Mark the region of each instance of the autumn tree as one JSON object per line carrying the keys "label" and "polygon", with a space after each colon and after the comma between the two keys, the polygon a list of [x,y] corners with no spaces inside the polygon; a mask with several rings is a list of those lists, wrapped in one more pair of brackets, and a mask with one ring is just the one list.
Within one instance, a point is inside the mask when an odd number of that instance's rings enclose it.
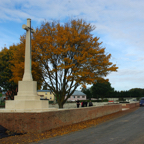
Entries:
{"label": "autumn tree", "polygon": [[102,42],[99,42],[99,37],[95,37],[90,33],[96,28],[90,24],[85,22],[82,20],[73,20],[68,23],[62,24],[54,22],[46,22],[41,25],[41,27],[36,29],[36,33],[33,34],[32,43],[32,48],[36,56],[37,61],[41,64],[42,76],[44,83],[46,83],[48,88],[55,94],[59,107],[59,108],[63,108],[64,103],[66,102],[69,97],[73,94],[77,87],[81,85],[84,86],[87,84],[91,84],[96,83],[96,80],[104,80],[104,77],[111,72],[117,70],[116,65],[110,62],[111,54],[105,54],[105,48],[102,47]]}
{"label": "autumn tree", "polygon": [[[11,62],[14,65],[11,68],[13,75],[11,80],[12,80],[16,83],[18,83],[18,81],[21,81],[23,77],[24,71],[24,67],[25,51],[25,34],[20,37],[20,43],[19,43],[15,45],[15,44],[11,46],[10,47],[9,49],[11,50],[13,54],[13,58]],[[37,61],[35,53],[34,52],[33,53],[34,49],[32,49],[32,72],[33,80],[36,81],[37,81],[37,88],[40,89],[43,83],[42,75],[41,64]]]}
{"label": "autumn tree", "polygon": [[[3,48],[0,52],[0,88],[3,90],[1,91],[5,91],[7,96],[11,99],[14,99],[14,95],[18,95],[17,94],[18,81],[21,81],[23,77],[24,71],[24,67],[25,49],[25,35],[24,35],[20,37],[20,43],[16,44],[14,44],[8,48]],[[40,64],[37,60],[35,55],[33,54],[33,50],[32,52],[32,72],[33,78],[38,84],[38,89],[42,88],[41,87],[43,82],[42,77],[42,73],[41,69]]]}
{"label": "autumn tree", "polygon": [[43,90],[48,90],[47,84],[45,82],[43,85]]}
{"label": "autumn tree", "polygon": [[7,91],[5,95],[11,99],[12,100],[14,100],[14,96],[17,95],[17,91],[18,93],[17,88],[13,88],[13,89]]}
{"label": "autumn tree", "polygon": [[17,94],[16,88],[17,90],[17,83],[15,83],[12,79],[11,81],[13,74],[11,68],[14,65],[11,62],[12,58],[13,60],[13,55],[12,51],[8,49],[5,46],[0,52],[0,86],[2,91],[7,92],[9,91],[9,93],[7,93],[7,96],[11,99],[12,99],[15,97],[13,96]]}

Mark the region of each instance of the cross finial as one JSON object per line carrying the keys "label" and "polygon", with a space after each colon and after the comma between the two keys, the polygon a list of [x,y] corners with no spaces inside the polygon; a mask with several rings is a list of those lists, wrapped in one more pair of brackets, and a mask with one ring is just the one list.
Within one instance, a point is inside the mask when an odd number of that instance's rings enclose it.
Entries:
{"label": "cross finial", "polygon": [[[31,27],[31,19],[29,17],[27,20],[27,25],[23,24],[22,27],[22,28],[26,30],[26,31],[31,30],[31,33],[34,33],[36,31],[32,28]],[[28,22],[30,21],[30,26]]]}

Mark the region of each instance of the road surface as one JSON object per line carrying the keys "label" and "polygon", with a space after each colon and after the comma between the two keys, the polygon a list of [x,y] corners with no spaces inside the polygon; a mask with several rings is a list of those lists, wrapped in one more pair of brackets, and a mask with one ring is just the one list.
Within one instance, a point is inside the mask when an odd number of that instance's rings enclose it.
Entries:
{"label": "road surface", "polygon": [[35,143],[30,143],[33,144],[144,144],[144,107],[140,107],[140,108],[133,112],[119,118],[108,121],[99,125],[75,132],[65,135],[43,140],[40,141]]}

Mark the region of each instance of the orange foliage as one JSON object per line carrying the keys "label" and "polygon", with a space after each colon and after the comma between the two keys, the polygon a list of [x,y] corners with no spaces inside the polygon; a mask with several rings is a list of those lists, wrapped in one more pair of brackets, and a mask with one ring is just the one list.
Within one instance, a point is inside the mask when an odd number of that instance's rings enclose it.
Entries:
{"label": "orange foliage", "polygon": [[[20,39],[20,43],[16,45],[10,46],[9,50],[12,51],[13,55],[13,60],[10,62],[14,65],[13,66],[11,69],[13,73],[13,76],[11,80],[12,80],[16,83],[18,83],[18,81],[21,81],[23,77],[24,71],[24,66],[25,50],[25,36],[21,36]],[[40,89],[42,84],[42,79],[41,68],[39,64],[39,62],[37,62],[36,56],[33,52],[33,48],[32,50],[32,75],[34,80],[37,81],[38,85],[39,90]]]}
{"label": "orange foliage", "polygon": [[47,22],[42,24],[41,27],[36,29],[36,33],[33,34],[32,45],[33,49],[35,49],[35,52],[39,61],[43,67],[43,76],[45,81],[50,89],[55,93],[57,97],[58,103],[62,102],[63,104],[66,100],[64,100],[66,93],[69,97],[76,88],[80,85],[92,84],[96,82],[96,80],[102,79],[104,77],[109,73],[118,69],[118,68],[109,61],[111,55],[105,55],[105,48],[101,48],[102,42],[99,42],[99,37],[94,37],[89,33],[94,30],[94,27],[81,20],[73,20],[68,23],[62,24],[53,22],[51,23]]}

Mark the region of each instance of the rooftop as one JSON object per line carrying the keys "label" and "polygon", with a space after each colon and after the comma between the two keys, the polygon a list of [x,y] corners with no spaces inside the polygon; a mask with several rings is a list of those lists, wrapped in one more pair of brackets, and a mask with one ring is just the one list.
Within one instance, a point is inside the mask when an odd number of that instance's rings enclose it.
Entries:
{"label": "rooftop", "polygon": [[87,95],[82,92],[77,90],[76,89],[72,95],[80,96],[84,96]]}
{"label": "rooftop", "polygon": [[[75,90],[73,94],[71,95],[76,96],[74,95],[79,96],[83,96],[87,95],[80,91],[76,90]],[[39,90],[36,92],[51,92],[51,90]]]}

